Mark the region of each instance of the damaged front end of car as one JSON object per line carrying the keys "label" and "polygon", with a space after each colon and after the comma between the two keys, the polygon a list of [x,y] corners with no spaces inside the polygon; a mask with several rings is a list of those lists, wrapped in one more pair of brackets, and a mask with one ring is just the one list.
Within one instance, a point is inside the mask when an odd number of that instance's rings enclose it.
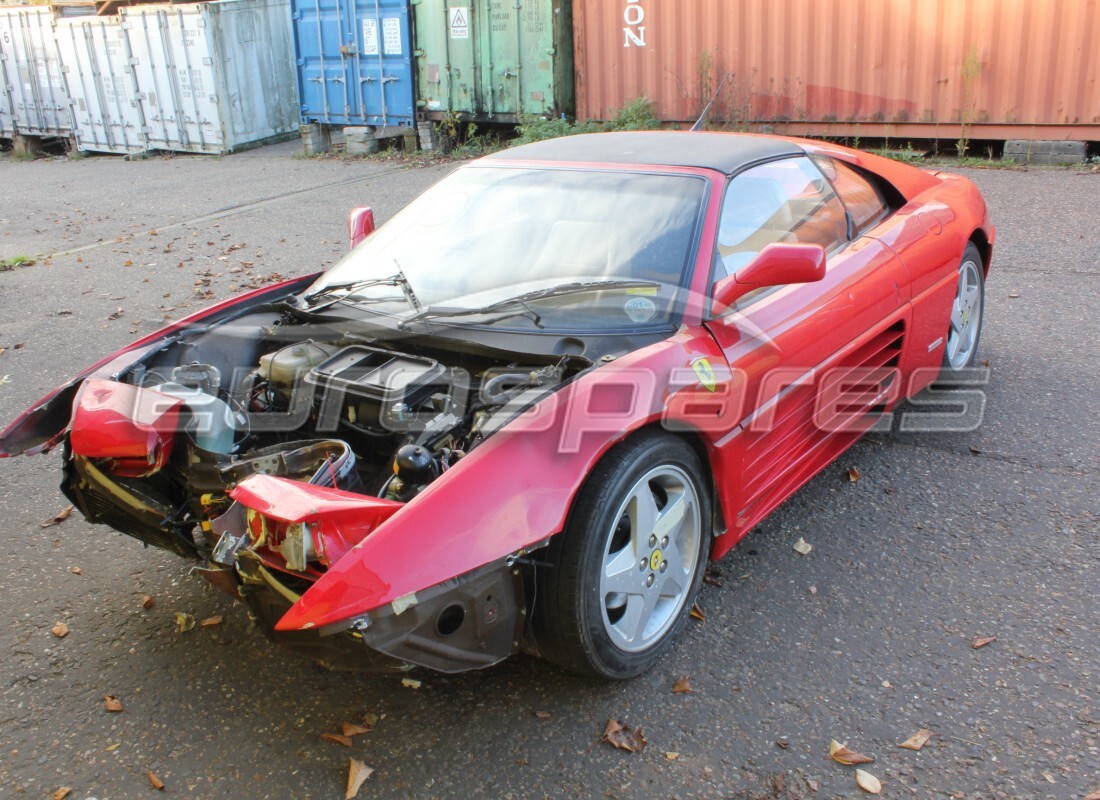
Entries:
{"label": "damaged front end of car", "polygon": [[[332,667],[376,671],[403,670],[417,665],[449,673],[489,666],[516,652],[523,644],[525,607],[524,574],[516,562],[544,542],[496,543],[451,560],[424,542],[439,538],[441,529],[470,514],[430,490],[459,478],[493,432],[592,363],[579,356],[523,354],[434,337],[388,336],[350,320],[316,320],[295,310],[295,299],[284,290],[254,298],[134,344],[44,399],[0,436],[4,454],[63,450],[63,492],[88,520],[199,562],[193,572],[247,606],[250,615],[272,640]],[[333,568],[348,558],[355,559],[357,612],[325,625],[280,623]],[[361,558],[363,545],[382,532],[396,546],[378,554],[387,570],[410,576],[410,590],[389,598],[394,579],[374,576],[374,558]],[[493,481],[484,465],[467,482]]]}

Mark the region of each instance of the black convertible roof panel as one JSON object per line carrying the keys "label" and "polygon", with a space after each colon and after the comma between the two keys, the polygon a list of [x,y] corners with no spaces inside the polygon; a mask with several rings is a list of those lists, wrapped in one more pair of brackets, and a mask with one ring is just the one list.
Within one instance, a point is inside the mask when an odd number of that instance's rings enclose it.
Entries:
{"label": "black convertible roof panel", "polygon": [[769,158],[804,154],[803,150],[792,142],[770,136],[729,133],[678,131],[653,131],[586,134],[558,138],[507,149],[488,156],[487,160],[518,160],[677,166],[707,168],[731,173],[748,164]]}

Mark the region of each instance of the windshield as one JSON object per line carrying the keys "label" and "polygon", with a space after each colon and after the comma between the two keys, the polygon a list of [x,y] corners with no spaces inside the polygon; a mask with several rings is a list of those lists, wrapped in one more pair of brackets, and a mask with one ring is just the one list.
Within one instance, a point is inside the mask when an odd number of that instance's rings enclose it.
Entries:
{"label": "windshield", "polygon": [[[469,166],[453,173],[405,208],[321,277],[306,296],[326,291],[328,298],[405,318],[424,310],[475,310],[522,296],[524,301],[515,314],[503,316],[495,309],[491,318],[471,314],[452,317],[453,324],[493,324],[497,326],[598,329],[667,325],[675,309],[706,187],[705,180],[691,176],[606,171]],[[568,284],[594,284],[556,293],[542,291]]]}

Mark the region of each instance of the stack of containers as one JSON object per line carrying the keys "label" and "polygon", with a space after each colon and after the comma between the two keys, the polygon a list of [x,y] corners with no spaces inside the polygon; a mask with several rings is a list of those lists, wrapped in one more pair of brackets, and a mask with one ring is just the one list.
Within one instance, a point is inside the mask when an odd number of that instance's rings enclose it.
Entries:
{"label": "stack of containers", "polygon": [[145,126],[129,42],[118,17],[59,18],[55,23],[56,39],[64,69],[68,92],[72,105],[74,136],[78,150],[111,153],[129,153],[145,150]]}
{"label": "stack of containers", "polygon": [[219,0],[208,3],[130,6],[120,10],[120,20],[129,44],[135,83],[144,117],[145,148],[198,153],[226,154],[246,146],[298,133],[298,111],[288,0]]}
{"label": "stack of containers", "polygon": [[0,136],[10,137],[16,135],[48,137],[69,135],[72,129],[69,104],[52,27],[53,15],[48,9],[33,7],[0,7],[0,118]]}
{"label": "stack of containers", "polygon": [[79,151],[126,153],[155,150],[218,154],[297,134],[299,117],[289,0],[216,0],[202,3],[142,5],[122,8],[116,17],[56,15],[42,8],[0,8],[0,136],[72,136]]}

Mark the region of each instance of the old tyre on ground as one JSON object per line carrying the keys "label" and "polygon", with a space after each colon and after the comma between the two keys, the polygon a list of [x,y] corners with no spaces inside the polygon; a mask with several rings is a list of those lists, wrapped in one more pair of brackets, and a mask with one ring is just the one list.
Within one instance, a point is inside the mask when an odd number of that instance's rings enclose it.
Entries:
{"label": "old tyre on ground", "polygon": [[616,445],[602,459],[579,492],[562,535],[553,542],[546,557],[552,566],[539,569],[533,611],[534,632],[541,654],[558,665],[580,673],[618,679],[634,677],[649,668],[667,647],[687,618],[701,583],[711,539],[711,500],[698,456],[684,440],[664,433],[646,431]]}
{"label": "old tyre on ground", "polygon": [[943,373],[948,376],[970,367],[975,363],[984,313],[984,272],[982,258],[974,243],[969,243],[963,253],[958,272],[956,294],[952,303],[950,323],[946,341],[943,364]]}

